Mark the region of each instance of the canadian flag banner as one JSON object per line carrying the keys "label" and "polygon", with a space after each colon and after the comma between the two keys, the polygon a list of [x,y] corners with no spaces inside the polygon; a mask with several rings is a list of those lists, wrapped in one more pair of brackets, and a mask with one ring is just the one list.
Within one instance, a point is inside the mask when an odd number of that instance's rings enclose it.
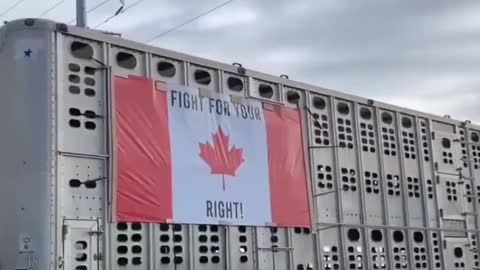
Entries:
{"label": "canadian flag banner", "polygon": [[113,99],[114,116],[115,172],[114,220],[120,222],[141,222],[162,223],[169,222],[191,224],[218,224],[289,227],[310,227],[311,223],[301,127],[300,111],[277,105],[265,109],[261,101],[246,98],[240,103],[232,102],[230,95],[216,94],[207,97],[201,95],[198,88],[159,83],[147,78],[131,77],[115,77]]}

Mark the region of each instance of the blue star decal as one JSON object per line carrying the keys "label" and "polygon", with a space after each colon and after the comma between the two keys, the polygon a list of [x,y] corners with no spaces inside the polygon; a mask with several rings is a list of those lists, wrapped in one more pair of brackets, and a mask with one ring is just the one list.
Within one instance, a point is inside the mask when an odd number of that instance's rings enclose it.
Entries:
{"label": "blue star decal", "polygon": [[30,57],[33,52],[30,48],[27,48],[29,49],[24,51],[24,55],[26,58],[30,58]]}

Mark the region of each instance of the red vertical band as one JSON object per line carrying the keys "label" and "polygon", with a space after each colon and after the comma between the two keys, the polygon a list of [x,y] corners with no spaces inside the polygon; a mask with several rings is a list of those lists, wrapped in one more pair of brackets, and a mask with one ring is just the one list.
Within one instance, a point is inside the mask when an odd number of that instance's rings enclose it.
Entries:
{"label": "red vertical band", "polygon": [[164,222],[172,217],[172,177],[167,96],[166,92],[156,91],[153,81],[148,79],[115,77],[114,84],[114,96],[117,169],[116,210],[116,221],[133,222]]}
{"label": "red vertical band", "polygon": [[264,110],[267,132],[270,184],[271,199],[272,207],[272,222],[278,226],[285,227],[311,227],[310,215],[303,149],[300,114],[298,110],[281,106],[276,106],[274,110]]}

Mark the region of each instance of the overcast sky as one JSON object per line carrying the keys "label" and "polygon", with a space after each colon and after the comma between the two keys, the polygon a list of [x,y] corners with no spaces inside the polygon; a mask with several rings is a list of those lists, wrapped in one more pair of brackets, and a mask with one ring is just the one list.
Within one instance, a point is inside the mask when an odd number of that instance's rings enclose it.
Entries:
{"label": "overcast sky", "polygon": [[[480,1],[404,0],[349,0],[236,0],[228,5],[194,22],[155,41],[154,45],[227,63],[239,62],[248,68],[275,75],[288,74],[291,79],[441,115],[448,114],[460,120],[470,119],[480,124]],[[100,28],[122,33],[124,37],[143,42],[160,33],[220,4],[225,0],[146,0],[105,24]],[[2,21],[23,17],[37,17],[60,0],[25,0],[11,12],[0,18]],[[44,17],[66,23],[74,18],[75,0],[66,0]],[[107,18],[119,7],[119,0],[110,0],[107,4],[89,14],[89,24],[93,27]],[[0,14],[10,6],[18,0],[0,0]],[[104,0],[87,0],[89,9]],[[125,0],[127,6],[138,0]]]}

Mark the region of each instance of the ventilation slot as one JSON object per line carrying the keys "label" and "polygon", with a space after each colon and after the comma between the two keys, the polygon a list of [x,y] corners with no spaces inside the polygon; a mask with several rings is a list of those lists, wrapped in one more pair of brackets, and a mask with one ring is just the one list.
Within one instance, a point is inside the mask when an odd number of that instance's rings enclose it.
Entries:
{"label": "ventilation slot", "polygon": [[71,44],[71,52],[74,57],[82,59],[90,59],[93,57],[94,53],[93,48],[88,44],[76,41]]}
{"label": "ventilation slot", "polygon": [[95,86],[96,82],[95,79],[88,77],[84,79],[84,83],[89,86]]}
{"label": "ventilation slot", "polygon": [[338,103],[337,107],[337,111],[341,114],[344,115],[348,115],[350,111],[349,105],[345,103],[341,102],[342,103]]}
{"label": "ventilation slot", "polygon": [[407,129],[411,128],[413,124],[412,125],[412,120],[410,118],[404,117],[403,117],[401,121],[402,125],[402,127],[407,128]]}
{"label": "ventilation slot", "polygon": [[94,122],[88,121],[86,122],[85,123],[85,128],[88,130],[95,130],[96,128],[96,124]]}
{"label": "ventilation slot", "polygon": [[194,73],[194,78],[195,82],[201,85],[208,85],[211,83],[212,79],[210,74],[208,71],[197,69]]}
{"label": "ventilation slot", "polygon": [[89,75],[94,75],[96,72],[96,68],[87,66],[87,67],[84,68],[84,72]]}
{"label": "ventilation slot", "polygon": [[81,126],[81,122],[79,120],[71,119],[69,122],[70,127],[75,128],[79,128]]}
{"label": "ventilation slot", "polygon": [[300,98],[300,94],[298,92],[290,90],[290,91],[287,92],[286,95],[288,103],[293,104],[299,104]]}
{"label": "ventilation slot", "polygon": [[244,87],[244,83],[243,82],[240,78],[234,77],[228,77],[227,81],[227,85],[230,90],[235,92],[239,92],[243,91]]}
{"label": "ventilation slot", "polygon": [[313,106],[315,109],[320,110],[324,110],[326,106],[326,104],[325,99],[321,97],[315,96],[312,100]]}
{"label": "ventilation slot", "polygon": [[372,117],[372,113],[370,109],[366,108],[361,108],[360,111],[360,115],[362,119],[366,120],[370,120]]}
{"label": "ventilation slot", "polygon": [[480,140],[479,134],[477,133],[471,133],[471,141],[475,143],[478,143]]}
{"label": "ventilation slot", "polygon": [[79,65],[72,63],[71,62],[68,66],[69,70],[73,72],[79,72],[81,69]]}
{"label": "ventilation slot", "polygon": [[72,94],[76,94],[74,95],[80,94],[81,91],[79,87],[77,86],[69,86],[69,92]]}
{"label": "ventilation slot", "polygon": [[69,81],[72,83],[80,83],[80,77],[76,75],[69,75]]}
{"label": "ventilation slot", "polygon": [[386,112],[383,112],[381,115],[382,122],[389,125],[393,123],[393,118],[391,114]]}
{"label": "ventilation slot", "polygon": [[274,94],[274,92],[272,86],[265,84],[260,84],[258,88],[259,94],[261,97],[266,98],[272,98]]}
{"label": "ventilation slot", "polygon": [[86,88],[84,92],[86,96],[90,97],[94,97],[96,95],[96,91],[95,90],[90,88]]}
{"label": "ventilation slot", "polygon": [[116,57],[117,64],[121,67],[127,69],[133,69],[135,68],[137,64],[137,60],[135,56],[129,53],[123,52],[119,52]]}
{"label": "ventilation slot", "polygon": [[176,74],[176,69],[175,65],[169,62],[164,61],[160,61],[157,65],[157,71],[159,75],[163,77],[170,78],[174,77]]}

